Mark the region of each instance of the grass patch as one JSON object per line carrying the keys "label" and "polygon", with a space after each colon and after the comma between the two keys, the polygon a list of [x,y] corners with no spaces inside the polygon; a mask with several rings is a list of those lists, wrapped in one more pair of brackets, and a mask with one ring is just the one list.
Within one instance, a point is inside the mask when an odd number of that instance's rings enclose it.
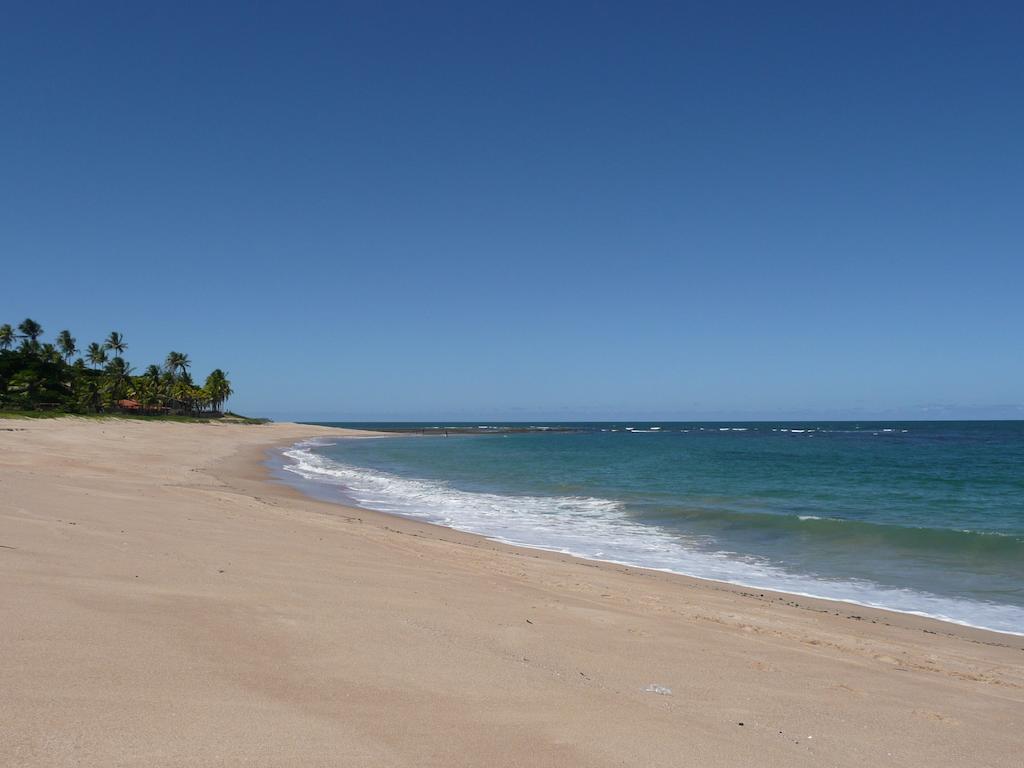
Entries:
{"label": "grass patch", "polygon": [[13,411],[7,410],[0,410],[0,418],[5,419],[47,419],[60,418],[69,415],[63,412],[57,411],[23,411],[17,410]]}
{"label": "grass patch", "polygon": [[247,417],[228,411],[218,420],[223,422],[232,423],[253,424],[255,425],[271,423],[272,419],[257,417]]}

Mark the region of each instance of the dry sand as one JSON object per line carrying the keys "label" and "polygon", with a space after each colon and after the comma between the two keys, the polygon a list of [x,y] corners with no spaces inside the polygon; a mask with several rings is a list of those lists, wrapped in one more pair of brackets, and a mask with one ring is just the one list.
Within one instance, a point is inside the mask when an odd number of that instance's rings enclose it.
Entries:
{"label": "dry sand", "polygon": [[[1024,761],[1024,639],[847,605],[780,595],[515,548],[427,525],[310,500],[268,480],[260,462],[268,447],[327,430],[295,425],[198,425],[64,419],[0,421],[0,766],[1021,766]],[[644,691],[652,684],[671,688],[671,696]]]}

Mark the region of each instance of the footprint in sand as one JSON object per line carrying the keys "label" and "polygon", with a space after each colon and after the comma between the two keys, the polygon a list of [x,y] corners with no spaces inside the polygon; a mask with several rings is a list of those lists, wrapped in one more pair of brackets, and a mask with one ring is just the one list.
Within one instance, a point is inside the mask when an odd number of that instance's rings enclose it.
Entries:
{"label": "footprint in sand", "polygon": [[960,721],[953,717],[942,713],[932,711],[920,710],[913,710],[913,714],[917,717],[937,722],[941,722],[945,725],[954,726],[960,725]]}
{"label": "footprint in sand", "polygon": [[833,686],[834,689],[839,690],[859,696],[866,696],[865,692],[859,689],[850,686],[844,683],[840,683]]}

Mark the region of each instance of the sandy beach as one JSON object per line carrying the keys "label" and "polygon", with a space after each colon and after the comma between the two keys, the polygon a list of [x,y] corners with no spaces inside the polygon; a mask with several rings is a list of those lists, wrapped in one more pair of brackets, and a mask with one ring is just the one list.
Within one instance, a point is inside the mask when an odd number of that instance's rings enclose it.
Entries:
{"label": "sandy beach", "polygon": [[308,436],[345,432],[301,425],[209,425],[67,418],[0,422],[0,766],[1019,766],[1024,752],[1024,638],[850,605],[764,592],[513,547],[418,522],[312,500],[270,478],[263,464],[269,450]]}

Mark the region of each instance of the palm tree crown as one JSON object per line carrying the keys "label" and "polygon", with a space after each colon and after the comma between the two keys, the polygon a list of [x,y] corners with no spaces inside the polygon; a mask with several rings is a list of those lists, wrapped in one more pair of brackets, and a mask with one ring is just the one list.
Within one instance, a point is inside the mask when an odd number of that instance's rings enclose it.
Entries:
{"label": "palm tree crown", "polygon": [[63,357],[54,345],[50,343],[46,343],[42,345],[39,353],[44,361],[53,363],[63,360]]}
{"label": "palm tree crown", "polygon": [[77,352],[76,339],[71,334],[69,330],[62,330],[56,340],[56,344],[66,362]]}
{"label": "palm tree crown", "polygon": [[105,372],[107,375],[107,385],[109,394],[114,401],[122,399],[127,392],[127,387],[131,377],[132,369],[123,358],[119,356],[114,356],[105,367]]}
{"label": "palm tree crown", "polygon": [[124,340],[123,335],[116,331],[111,331],[104,343],[106,349],[114,351],[119,356],[127,349],[127,345]]}
{"label": "palm tree crown", "polygon": [[34,344],[43,333],[43,329],[41,325],[30,318],[27,318],[19,324],[18,329],[22,337],[29,340]]}
{"label": "palm tree crown", "polygon": [[99,343],[91,342],[86,351],[86,357],[89,363],[95,367],[103,365],[107,360],[106,350]]}
{"label": "palm tree crown", "polygon": [[172,351],[167,356],[165,362],[165,369],[173,375],[179,375],[184,376],[187,372],[191,362],[187,355],[188,354]]}
{"label": "palm tree crown", "polygon": [[0,326],[0,349],[7,350],[13,345],[15,338],[14,330],[9,323]]}
{"label": "palm tree crown", "polygon": [[205,382],[204,387],[214,410],[218,411],[222,410],[223,404],[233,393],[230,382],[224,373],[221,369],[214,369],[207,378]]}

